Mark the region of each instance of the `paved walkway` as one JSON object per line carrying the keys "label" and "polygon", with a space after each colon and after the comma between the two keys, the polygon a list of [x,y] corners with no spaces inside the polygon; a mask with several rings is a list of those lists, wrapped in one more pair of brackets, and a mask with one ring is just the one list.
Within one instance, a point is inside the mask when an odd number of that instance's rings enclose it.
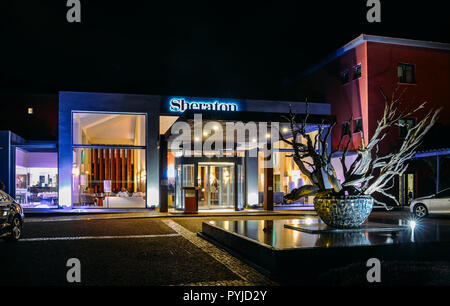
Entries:
{"label": "paved walkway", "polygon": [[91,212],[62,214],[53,213],[26,213],[25,222],[42,222],[63,221],[86,220],[124,219],[155,218],[194,218],[217,217],[253,217],[276,216],[297,216],[315,214],[314,210],[290,210],[274,211],[252,210],[221,212],[209,211],[201,211],[197,214],[186,214],[178,212],[172,212],[164,213],[147,210],[142,210],[139,212],[117,212],[89,213]]}

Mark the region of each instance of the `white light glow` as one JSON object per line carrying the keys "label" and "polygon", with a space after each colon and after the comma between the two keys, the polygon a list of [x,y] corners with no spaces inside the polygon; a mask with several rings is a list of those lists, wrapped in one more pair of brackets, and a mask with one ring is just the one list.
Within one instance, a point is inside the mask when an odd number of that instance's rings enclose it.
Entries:
{"label": "white light glow", "polygon": [[80,172],[80,169],[78,167],[74,167],[72,170],[72,174],[75,176],[79,176]]}

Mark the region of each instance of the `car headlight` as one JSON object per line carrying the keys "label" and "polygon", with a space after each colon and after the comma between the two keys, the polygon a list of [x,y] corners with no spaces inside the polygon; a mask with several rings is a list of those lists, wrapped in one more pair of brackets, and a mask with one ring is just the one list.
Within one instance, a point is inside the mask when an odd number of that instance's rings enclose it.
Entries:
{"label": "car headlight", "polygon": [[2,213],[3,218],[4,217],[8,215],[8,211],[6,210],[5,209]]}

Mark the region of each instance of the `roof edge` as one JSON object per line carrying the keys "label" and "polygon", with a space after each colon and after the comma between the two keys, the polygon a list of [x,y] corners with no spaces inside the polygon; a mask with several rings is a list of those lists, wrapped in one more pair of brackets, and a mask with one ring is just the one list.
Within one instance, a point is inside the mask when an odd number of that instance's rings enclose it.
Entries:
{"label": "roof edge", "polygon": [[362,34],[360,35],[331,54],[317,64],[305,71],[301,76],[306,76],[311,74],[341,56],[365,42],[371,42],[388,44],[395,45],[400,45],[414,47],[425,48],[439,50],[450,51],[450,44],[448,43],[437,42],[408,39],[402,38],[398,38],[383,36]]}

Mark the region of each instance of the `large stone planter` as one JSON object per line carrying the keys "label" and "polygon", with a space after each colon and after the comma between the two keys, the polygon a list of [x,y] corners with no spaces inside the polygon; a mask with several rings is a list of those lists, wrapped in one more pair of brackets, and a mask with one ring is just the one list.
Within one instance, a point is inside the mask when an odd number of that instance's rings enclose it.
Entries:
{"label": "large stone planter", "polygon": [[317,213],[323,222],[330,226],[337,228],[353,228],[358,227],[367,219],[371,212],[373,207],[373,197],[365,195],[353,196],[343,196],[339,197],[332,195],[321,196],[319,195],[314,198],[314,206]]}

